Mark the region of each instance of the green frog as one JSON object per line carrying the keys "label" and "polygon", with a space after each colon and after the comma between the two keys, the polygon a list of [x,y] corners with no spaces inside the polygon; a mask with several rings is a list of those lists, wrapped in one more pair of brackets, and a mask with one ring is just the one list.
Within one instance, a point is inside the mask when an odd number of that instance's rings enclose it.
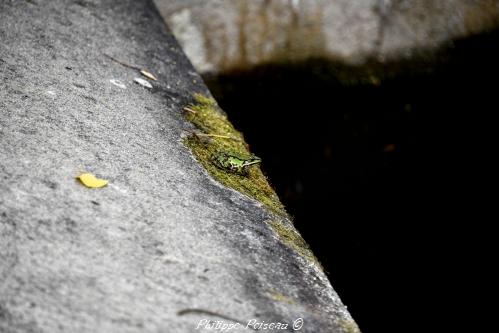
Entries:
{"label": "green frog", "polygon": [[241,175],[248,175],[247,167],[252,165],[261,163],[261,159],[255,156],[252,156],[247,158],[243,158],[230,153],[224,152],[219,152],[212,155],[212,160],[215,165],[221,169],[234,173]]}

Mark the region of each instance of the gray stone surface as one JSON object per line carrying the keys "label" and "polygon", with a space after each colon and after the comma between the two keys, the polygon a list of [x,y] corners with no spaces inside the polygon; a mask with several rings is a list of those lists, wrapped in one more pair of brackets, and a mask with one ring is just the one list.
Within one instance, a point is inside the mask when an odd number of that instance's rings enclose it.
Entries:
{"label": "gray stone surface", "polygon": [[308,58],[322,58],[349,65],[359,65],[371,60],[382,62],[400,60],[433,53],[454,39],[480,33],[499,26],[499,1],[495,0],[321,0],[314,1],[302,0],[155,0],[162,14],[195,66],[203,73],[215,73],[248,68],[270,62],[282,63],[292,61],[301,61]]}
{"label": "gray stone surface", "polygon": [[[357,328],[321,270],[286,246],[267,224],[267,220],[276,218],[259,203],[221,185],[212,179],[182,144],[182,137],[191,125],[184,120],[181,108],[191,101],[193,92],[206,92],[206,88],[170,34],[150,1],[125,0],[119,1],[91,0],[14,1],[2,0],[0,7],[0,332],[193,332],[201,319],[220,320],[231,324],[230,317],[244,323],[253,318],[259,321],[291,323],[298,318],[304,318],[303,332],[356,332]],[[159,78],[151,91],[133,82],[138,73],[109,59],[104,53],[147,69]],[[109,180],[109,186],[99,189],[88,189],[74,179],[82,170]],[[119,80],[126,88],[113,84],[110,80]]]}

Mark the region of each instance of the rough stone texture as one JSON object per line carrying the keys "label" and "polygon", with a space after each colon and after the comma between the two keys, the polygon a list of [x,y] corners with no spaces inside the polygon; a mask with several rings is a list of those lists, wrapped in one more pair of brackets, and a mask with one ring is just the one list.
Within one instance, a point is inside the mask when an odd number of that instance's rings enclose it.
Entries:
{"label": "rough stone texture", "polygon": [[[288,247],[273,231],[266,221],[277,219],[258,202],[222,186],[211,178],[182,143],[182,135],[193,126],[185,121],[181,108],[191,101],[193,92],[206,92],[206,88],[170,34],[150,1],[127,0],[115,1],[96,0],[4,1],[0,3],[0,332],[193,332],[200,319],[220,320],[230,323],[229,317],[245,322],[253,318],[269,323],[275,321],[291,323],[300,316],[304,321],[303,332],[356,332],[357,328],[321,270]],[[160,78],[150,91],[132,81],[141,74],[109,59],[104,53],[147,69]],[[92,172],[110,182],[104,189],[88,189],[74,179],[81,171]],[[112,78],[125,84],[125,89],[111,83]]]}
{"label": "rough stone texture", "polygon": [[328,59],[349,65],[358,65],[370,60],[381,61],[396,61],[418,55],[434,52],[453,39],[479,33],[499,26],[499,0],[448,0],[444,1],[426,0],[321,0],[314,1],[300,0],[155,0],[162,14],[197,69],[204,73],[214,73],[247,68],[252,66],[270,62],[300,61],[311,57]]}

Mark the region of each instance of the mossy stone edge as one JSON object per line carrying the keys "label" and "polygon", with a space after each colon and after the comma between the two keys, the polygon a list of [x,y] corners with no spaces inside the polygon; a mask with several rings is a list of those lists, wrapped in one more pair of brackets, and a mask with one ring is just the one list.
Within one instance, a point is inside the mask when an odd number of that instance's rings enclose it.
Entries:
{"label": "mossy stone edge", "polygon": [[227,152],[240,156],[252,156],[242,134],[234,128],[227,118],[226,114],[222,111],[214,99],[201,94],[194,94],[194,102],[188,105],[185,115],[187,119],[196,126],[200,133],[193,133],[184,138],[183,142],[192,152],[196,158],[214,179],[226,186],[259,201],[274,214],[276,219],[265,221],[278,236],[282,243],[293,250],[307,261],[316,264],[322,271],[322,266],[313,254],[308,245],[290,223],[291,219],[279,199],[277,195],[258,166],[251,166],[247,176],[238,175],[219,168],[212,163],[212,155],[220,151]]}

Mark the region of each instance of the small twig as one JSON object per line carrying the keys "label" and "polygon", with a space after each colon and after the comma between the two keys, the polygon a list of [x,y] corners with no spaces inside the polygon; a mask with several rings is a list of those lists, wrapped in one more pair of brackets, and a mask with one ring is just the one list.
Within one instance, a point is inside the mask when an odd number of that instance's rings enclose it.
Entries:
{"label": "small twig", "polygon": [[194,114],[196,114],[198,113],[194,110],[188,107],[184,107],[183,110]]}
{"label": "small twig", "polygon": [[140,67],[124,62],[105,53],[104,54],[105,56],[118,63],[126,67],[134,69],[140,71],[141,69]]}
{"label": "small twig", "polygon": [[195,133],[195,135],[199,136],[210,137],[223,138],[228,139],[237,140],[239,139],[229,136],[223,135],[211,134],[199,133]]}
{"label": "small twig", "polygon": [[109,55],[104,53],[104,55],[117,63],[129,68],[137,70],[144,76],[152,80],[157,81],[157,79],[154,75],[147,71],[139,67],[122,61]]}
{"label": "small twig", "polygon": [[244,141],[240,139],[232,136],[222,135],[215,134],[209,133],[204,133],[190,132],[194,135],[195,135],[199,137],[213,137],[217,138],[228,139],[240,142],[242,142]]}

